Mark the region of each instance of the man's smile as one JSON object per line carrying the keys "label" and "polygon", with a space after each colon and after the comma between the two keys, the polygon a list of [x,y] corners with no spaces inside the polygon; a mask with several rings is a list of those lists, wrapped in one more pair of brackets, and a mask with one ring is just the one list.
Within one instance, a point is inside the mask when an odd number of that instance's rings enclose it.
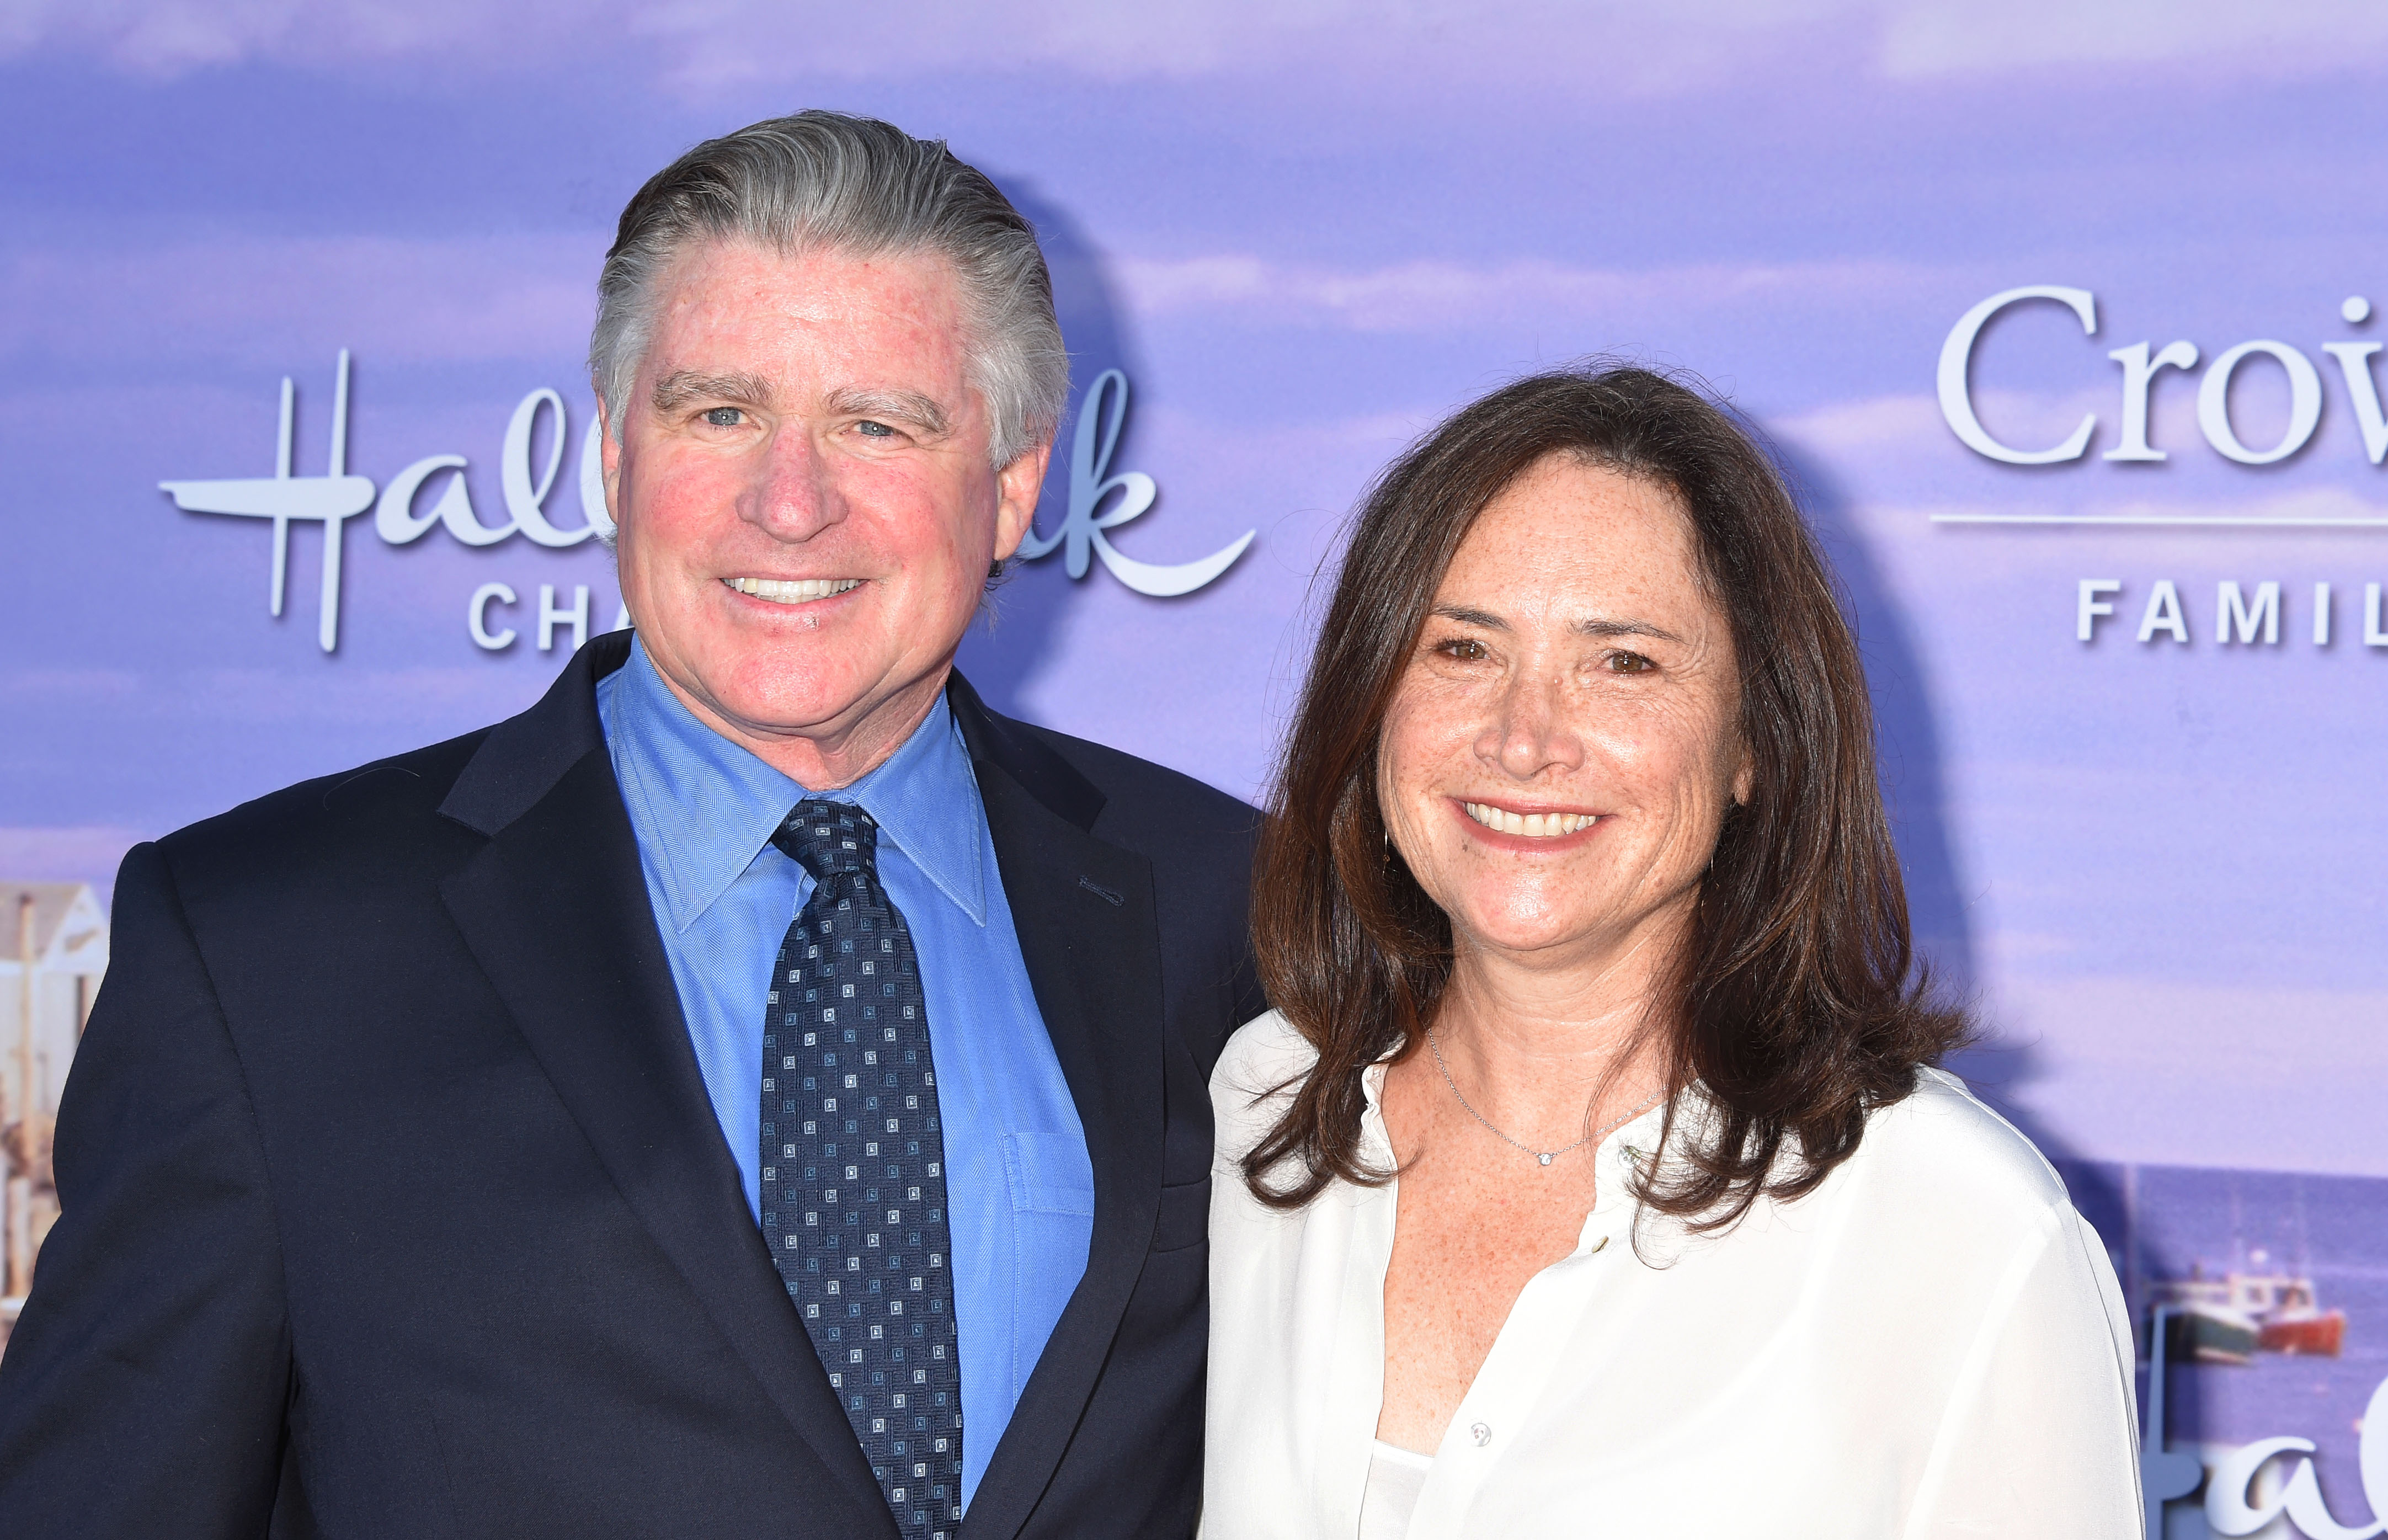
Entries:
{"label": "man's smile", "polygon": [[741,577],[721,579],[725,584],[739,592],[774,604],[796,605],[833,596],[858,587],[863,579],[776,579]]}

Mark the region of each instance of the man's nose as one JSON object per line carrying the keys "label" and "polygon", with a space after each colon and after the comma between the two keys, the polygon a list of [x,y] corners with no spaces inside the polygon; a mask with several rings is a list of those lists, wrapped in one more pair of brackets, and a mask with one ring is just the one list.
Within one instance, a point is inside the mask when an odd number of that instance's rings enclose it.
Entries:
{"label": "man's nose", "polygon": [[779,541],[794,543],[805,541],[843,519],[846,511],[827,458],[803,426],[791,424],[777,429],[759,451],[754,475],[740,498],[739,515]]}
{"label": "man's nose", "polygon": [[1552,769],[1566,770],[1579,768],[1583,760],[1582,744],[1568,717],[1568,681],[1555,670],[1520,671],[1509,679],[1495,704],[1495,709],[1477,745],[1478,754],[1513,778],[1523,782]]}

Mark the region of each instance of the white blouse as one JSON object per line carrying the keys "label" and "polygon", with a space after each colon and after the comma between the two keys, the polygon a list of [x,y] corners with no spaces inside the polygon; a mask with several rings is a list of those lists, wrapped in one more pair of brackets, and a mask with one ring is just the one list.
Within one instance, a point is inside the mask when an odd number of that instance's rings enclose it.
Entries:
{"label": "white blouse", "polygon": [[[1912,1096],[1871,1116],[1861,1147],[1802,1201],[1759,1203],[1735,1229],[1704,1238],[1652,1215],[1635,1228],[1627,1163],[1657,1139],[1657,1109],[1610,1134],[1595,1152],[1597,1197],[1575,1251],[1530,1279],[1416,1486],[1407,1540],[1512,1540],[1545,1535],[1849,1540],[2125,1540],[2140,1535],[2131,1329],[2104,1249],[2037,1150],[1948,1075],[1927,1071]],[[1285,1104],[1265,1094],[1308,1072],[1312,1049],[1274,1012],[1247,1025],[1228,1045],[1212,1081],[1219,1139],[1211,1224],[1212,1330],[1203,1534],[1212,1540],[1350,1540],[1378,1529],[1387,1476],[1374,1438],[1384,1382],[1383,1290],[1395,1227],[1396,1189],[1334,1184],[1301,1212],[1275,1212],[1251,1199],[1238,1165]],[[1391,1165],[1378,1067],[1367,1073],[1363,1155],[1379,1169]]]}

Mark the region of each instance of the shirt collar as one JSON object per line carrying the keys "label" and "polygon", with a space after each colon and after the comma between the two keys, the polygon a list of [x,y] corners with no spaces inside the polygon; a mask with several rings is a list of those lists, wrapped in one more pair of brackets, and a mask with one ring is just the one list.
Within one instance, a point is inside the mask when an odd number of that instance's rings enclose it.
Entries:
{"label": "shirt collar", "polygon": [[892,844],[978,925],[986,924],[984,844],[988,837],[973,765],[942,690],[925,719],[896,753],[844,793],[823,795],[851,798],[873,818],[885,840]]}
{"label": "shirt collar", "polygon": [[684,931],[708,910],[751,864],[794,804],[811,795],[859,805],[878,824],[884,843],[892,844],[978,925],[986,923],[982,843],[986,831],[972,762],[942,692],[926,718],[893,756],[848,788],[815,794],[697,719],[664,681],[635,638],[629,658],[611,679],[606,726],[618,772],[635,787],[654,846],[649,853],[659,875],[675,932]]}

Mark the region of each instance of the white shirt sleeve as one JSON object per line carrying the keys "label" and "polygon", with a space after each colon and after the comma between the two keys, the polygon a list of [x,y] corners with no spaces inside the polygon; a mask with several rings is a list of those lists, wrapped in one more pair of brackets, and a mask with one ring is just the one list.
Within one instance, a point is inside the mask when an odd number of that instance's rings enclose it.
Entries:
{"label": "white shirt sleeve", "polygon": [[2131,1388],[2135,1362],[2128,1315],[2101,1241],[2079,1214],[2067,1204],[2050,1209],[2037,1235],[2019,1249],[1983,1318],[1938,1431],[1906,1533],[1907,1540],[2007,1537],[2034,1540],[2128,1540],[2143,1533]]}

